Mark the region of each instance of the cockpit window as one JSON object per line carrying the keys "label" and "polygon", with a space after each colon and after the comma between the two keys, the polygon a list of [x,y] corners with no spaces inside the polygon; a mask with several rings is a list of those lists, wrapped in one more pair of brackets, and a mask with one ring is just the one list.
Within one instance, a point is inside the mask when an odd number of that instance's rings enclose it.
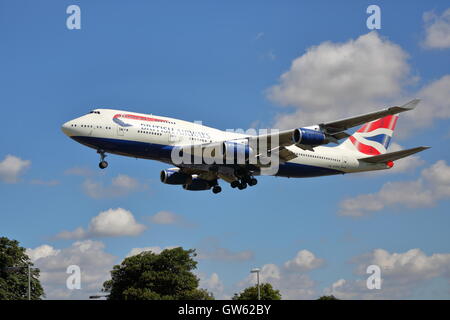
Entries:
{"label": "cockpit window", "polygon": [[91,113],[100,114],[100,111],[93,110],[89,112],[89,113],[93,114]]}

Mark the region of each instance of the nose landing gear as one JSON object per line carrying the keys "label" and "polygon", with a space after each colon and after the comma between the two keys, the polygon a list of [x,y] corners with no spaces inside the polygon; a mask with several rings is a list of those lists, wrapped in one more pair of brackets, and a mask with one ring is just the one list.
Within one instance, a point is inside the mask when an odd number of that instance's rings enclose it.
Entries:
{"label": "nose landing gear", "polygon": [[97,150],[97,153],[101,154],[100,155],[100,159],[101,159],[99,164],[99,168],[102,169],[104,169],[108,167],[108,162],[104,160],[106,156],[105,152],[102,150]]}
{"label": "nose landing gear", "polygon": [[106,161],[101,161],[99,164],[99,168],[102,169],[104,169],[108,167],[108,162]]}

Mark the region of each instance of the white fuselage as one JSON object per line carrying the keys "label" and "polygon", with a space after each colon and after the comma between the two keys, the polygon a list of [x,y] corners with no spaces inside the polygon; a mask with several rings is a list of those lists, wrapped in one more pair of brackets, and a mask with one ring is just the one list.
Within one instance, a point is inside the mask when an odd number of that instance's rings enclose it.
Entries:
{"label": "white fuselage", "polygon": [[[220,130],[191,122],[165,117],[119,110],[107,109],[95,109],[90,113],[65,123],[62,127],[64,133],[78,142],[95,149],[110,153],[139,158],[157,160],[167,163],[171,163],[170,152],[173,146],[180,146],[194,144],[204,144],[248,137],[248,135]],[[281,164],[277,175],[291,177],[307,177],[376,170],[389,168],[385,163],[372,164],[359,161],[361,155],[338,146],[332,147],[319,146],[314,148],[314,151],[304,150],[294,145],[286,147],[298,157]]]}

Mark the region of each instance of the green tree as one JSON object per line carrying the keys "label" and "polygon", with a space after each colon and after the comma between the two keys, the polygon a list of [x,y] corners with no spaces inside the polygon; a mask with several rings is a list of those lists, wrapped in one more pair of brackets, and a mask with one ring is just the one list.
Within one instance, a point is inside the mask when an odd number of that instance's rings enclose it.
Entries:
{"label": "green tree", "polygon": [[196,256],[195,250],[187,250],[180,247],[172,249],[165,249],[159,254],[148,251],[124,259],[120,265],[115,265],[111,273],[111,279],[103,283],[103,291],[109,293],[108,299],[113,300],[176,300],[180,299],[195,300],[210,300],[214,299],[213,295],[206,290],[198,288],[199,280],[192,272],[196,267],[197,262],[192,258]]}
{"label": "green tree", "polygon": [[[20,246],[18,241],[9,239],[5,237],[0,237],[0,300],[21,300],[28,299],[28,266],[32,267],[33,265],[24,248]],[[45,294],[39,280],[39,269],[35,268],[31,268],[31,292],[30,296],[32,300],[39,300]]]}
{"label": "green tree", "polygon": [[[261,300],[281,300],[281,295],[279,291],[280,290],[275,290],[270,283],[264,283],[260,284],[260,292]],[[232,298],[232,300],[257,300],[258,298],[258,289],[256,284],[255,286],[249,287],[245,289],[240,293],[238,295],[236,292]]]}
{"label": "green tree", "polygon": [[323,296],[322,296],[316,300],[340,300],[337,298],[333,295],[325,296],[327,295]]}

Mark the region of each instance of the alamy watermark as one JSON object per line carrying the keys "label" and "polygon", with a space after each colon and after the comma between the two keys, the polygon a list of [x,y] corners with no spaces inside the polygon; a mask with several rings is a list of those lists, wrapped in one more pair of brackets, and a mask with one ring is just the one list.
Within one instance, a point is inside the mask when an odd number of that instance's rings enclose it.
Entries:
{"label": "alamy watermark", "polygon": [[377,29],[381,29],[381,10],[379,6],[377,5],[371,5],[367,7],[366,12],[368,14],[372,14],[367,18],[366,23],[366,25],[368,29],[372,30]]}
{"label": "alamy watermark", "polygon": [[381,268],[377,265],[369,265],[366,270],[366,274],[372,274],[367,278],[366,285],[369,290],[373,290],[375,289],[380,290],[381,288]]}
{"label": "alamy watermark", "polygon": [[70,275],[66,280],[66,285],[67,289],[72,290],[80,290],[81,288],[81,270],[79,266],[77,265],[71,265],[67,267],[66,273],[70,274]]}
{"label": "alamy watermark", "polygon": [[66,10],[66,13],[70,15],[66,18],[66,25],[67,29],[72,30],[80,30],[81,28],[81,10],[79,6],[77,5],[69,5]]}
{"label": "alamy watermark", "polygon": [[[175,144],[171,152],[171,160],[174,165],[236,165],[249,166],[253,165],[258,167],[261,175],[270,175],[275,174],[278,170],[280,162],[279,151],[279,129],[255,129],[251,128],[246,130],[240,129],[226,129],[226,136],[229,138],[222,141],[211,141],[204,143],[197,142],[202,140],[203,136],[197,137],[202,133],[189,130],[183,130],[175,132],[169,135],[169,142]],[[190,141],[186,144],[182,141]]]}

